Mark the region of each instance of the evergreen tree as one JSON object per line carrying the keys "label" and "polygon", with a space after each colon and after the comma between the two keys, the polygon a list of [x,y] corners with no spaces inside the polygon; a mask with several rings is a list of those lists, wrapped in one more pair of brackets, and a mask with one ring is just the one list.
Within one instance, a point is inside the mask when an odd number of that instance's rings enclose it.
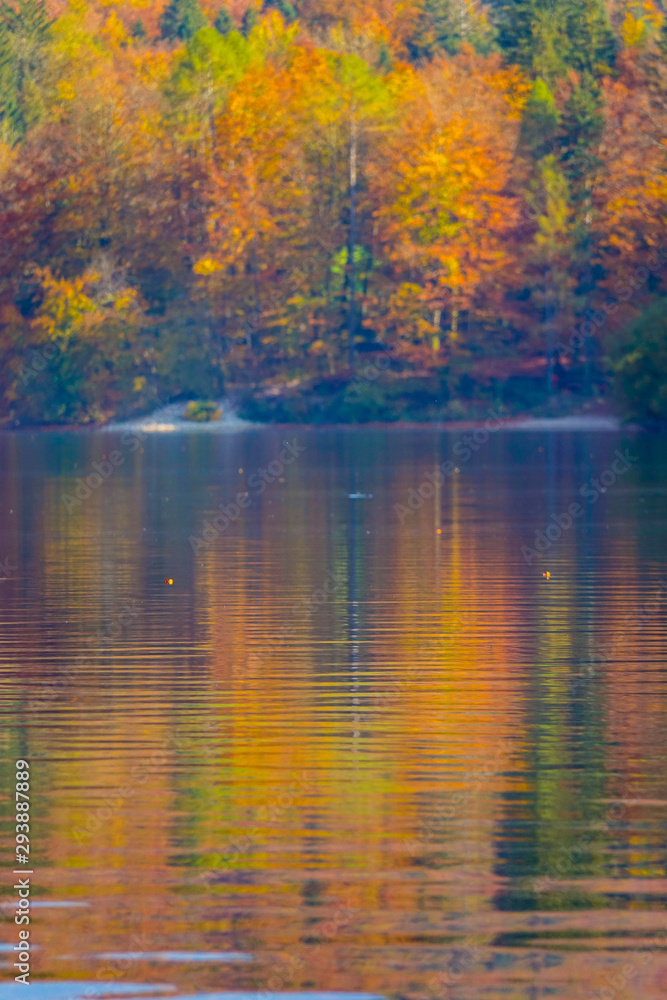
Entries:
{"label": "evergreen tree", "polygon": [[39,81],[44,70],[44,51],[51,22],[48,17],[43,0],[18,0],[15,6],[5,2],[0,3],[0,120],[4,139],[11,142],[22,138],[30,127],[39,117]]}
{"label": "evergreen tree", "polygon": [[532,92],[523,112],[520,137],[522,150],[534,159],[538,160],[549,154],[553,153],[560,119],[554,96],[545,82],[539,76],[534,84]]}
{"label": "evergreen tree", "polygon": [[162,15],[160,22],[161,37],[170,41],[190,39],[197,31],[206,26],[207,22],[198,0],[171,0]]}
{"label": "evergreen tree", "polygon": [[408,41],[408,47],[412,58],[416,60],[431,58],[439,49],[452,53],[456,52],[460,44],[461,38],[460,24],[451,0],[421,0],[419,12],[413,35]]}
{"label": "evergreen tree", "polygon": [[246,11],[242,20],[242,31],[246,38],[250,31],[259,23],[259,17],[255,7],[251,6]]}
{"label": "evergreen tree", "polygon": [[290,0],[264,0],[263,11],[274,9],[278,11],[288,23],[297,20],[297,12],[293,4],[288,1]]}
{"label": "evergreen tree", "polygon": [[225,6],[222,6],[219,11],[214,22],[214,27],[221,35],[226,36],[230,31],[234,29],[234,23],[229,12]]}
{"label": "evergreen tree", "polygon": [[563,75],[570,69],[597,77],[609,72],[614,60],[616,44],[604,0],[495,0],[494,6],[498,32],[498,42],[510,61],[518,64],[528,71],[550,79]]}
{"label": "evergreen tree", "polygon": [[147,33],[144,25],[142,20],[140,19],[133,24],[131,31],[132,38],[140,41],[146,38]]}
{"label": "evergreen tree", "polygon": [[589,179],[601,164],[596,152],[596,148],[602,138],[604,123],[601,92],[591,77],[584,77],[581,83],[575,86],[563,109],[561,120],[560,146],[561,150],[561,162],[575,200],[580,201],[585,200],[589,197],[585,192],[589,185]]}
{"label": "evergreen tree", "polygon": [[533,28],[540,6],[540,0],[498,0],[494,3],[497,28],[498,44],[506,54],[510,62],[516,63],[527,69],[532,69],[533,63]]}
{"label": "evergreen tree", "polygon": [[566,31],[569,44],[567,58],[568,65],[577,71],[597,78],[610,72],[615,60],[616,41],[609,19],[606,5],[603,0],[560,0],[563,10]]}

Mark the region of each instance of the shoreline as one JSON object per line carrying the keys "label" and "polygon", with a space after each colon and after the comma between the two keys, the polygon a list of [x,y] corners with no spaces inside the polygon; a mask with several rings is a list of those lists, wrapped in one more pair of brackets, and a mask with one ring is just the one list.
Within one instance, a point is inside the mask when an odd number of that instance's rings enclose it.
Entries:
{"label": "shoreline", "polygon": [[[314,423],[271,421],[253,421],[240,418],[228,408],[221,420],[206,422],[195,422],[182,419],[175,411],[183,409],[183,403],[171,404],[140,417],[132,417],[103,424],[45,424],[10,426],[0,426],[0,433],[93,433],[97,432],[116,433],[140,430],[154,434],[187,433],[228,433],[254,431],[273,428],[298,428],[303,430],[398,431],[402,432],[435,430],[454,433],[483,427],[488,418],[473,420],[427,421],[379,421],[336,423]],[[624,422],[612,413],[588,413],[547,417],[528,414],[507,416],[501,416],[503,427],[497,429],[509,432],[608,433],[626,431],[631,433],[667,431],[667,427],[649,427],[633,422]]]}

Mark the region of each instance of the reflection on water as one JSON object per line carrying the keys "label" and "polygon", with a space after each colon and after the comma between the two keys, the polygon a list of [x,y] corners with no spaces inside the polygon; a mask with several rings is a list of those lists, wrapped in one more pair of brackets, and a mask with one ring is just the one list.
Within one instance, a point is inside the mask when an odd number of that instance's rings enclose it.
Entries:
{"label": "reflection on water", "polygon": [[[84,981],[80,980],[62,981],[56,982],[30,982],[31,996],[37,995],[40,1000],[85,1000],[104,996],[127,997],[142,995],[155,996],[167,993],[173,994],[174,987],[160,985],[126,982],[121,984],[96,981]],[[21,984],[10,982],[0,984],[0,1000],[17,1000],[26,994],[20,991],[26,989]]]}
{"label": "reflection on water", "polygon": [[[298,431],[274,428],[226,434],[24,433],[0,437],[0,677],[3,843],[12,843],[14,760],[31,761],[33,902],[88,903],[65,910],[38,907],[31,915],[32,983],[57,980],[48,1000],[84,995],[87,987],[131,994],[157,980],[186,994],[255,991],[287,995],[318,992],[459,1000],[583,1000],[602,991],[605,1000],[657,1000],[667,994],[667,837],[666,636],[667,444],[661,437],[497,432],[482,444],[434,431]],[[3,881],[3,942],[14,944],[11,875]],[[21,983],[1,987],[0,1000],[12,1000]],[[616,449],[632,457],[621,473]],[[156,954],[172,956],[158,975]],[[252,960],[224,961],[231,952]]]}
{"label": "reflection on water", "polygon": [[134,952],[118,952],[98,955],[100,959],[170,962],[243,962],[252,961],[252,956],[244,953],[234,952],[156,952],[152,953]]}

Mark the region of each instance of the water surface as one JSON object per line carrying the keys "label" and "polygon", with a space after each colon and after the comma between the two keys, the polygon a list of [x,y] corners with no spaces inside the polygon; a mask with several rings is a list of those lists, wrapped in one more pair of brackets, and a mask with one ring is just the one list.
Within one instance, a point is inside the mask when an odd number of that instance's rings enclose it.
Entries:
{"label": "water surface", "polygon": [[[666,650],[667,440],[656,435],[495,431],[470,445],[456,431],[269,428],[224,433],[24,432],[0,436],[0,660],[2,841],[12,864],[14,760],[31,761],[33,898],[31,918],[32,978],[71,998],[73,979],[133,995],[135,984],[200,993],[328,993],[459,1000],[581,1000],[594,996],[656,1000],[667,995],[667,716]],[[1,942],[16,943],[11,870],[3,881]],[[2,951],[3,974],[11,984],[8,954]]]}

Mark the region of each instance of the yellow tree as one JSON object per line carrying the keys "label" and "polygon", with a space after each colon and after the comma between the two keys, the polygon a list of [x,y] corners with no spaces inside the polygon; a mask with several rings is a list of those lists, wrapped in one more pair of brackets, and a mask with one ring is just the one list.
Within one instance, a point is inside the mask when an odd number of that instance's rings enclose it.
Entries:
{"label": "yellow tree", "polygon": [[[265,285],[273,289],[284,268],[283,256],[290,243],[299,239],[298,231],[307,221],[299,210],[307,185],[304,165],[297,153],[295,104],[306,81],[291,71],[285,51],[276,58],[275,51],[273,57],[250,65],[228,93],[223,109],[215,121],[214,143],[209,175],[208,241],[206,250],[194,263],[194,272],[201,277],[202,292],[232,322],[231,329],[252,350],[256,333],[271,341],[271,334],[266,331],[274,319],[275,295],[268,301],[263,292]],[[275,30],[285,29],[281,18],[275,13],[270,22]]]}
{"label": "yellow tree", "polygon": [[233,89],[216,124],[212,205],[209,217],[209,251],[194,267],[214,294],[235,300],[241,313],[251,316],[247,329],[248,347],[256,329],[266,347],[288,357],[303,351],[328,357],[331,368],[341,326],[345,326],[347,346],[351,348],[358,325],[357,296],[360,291],[357,270],[361,226],[358,219],[360,177],[370,136],[378,134],[392,97],[386,79],[357,54],[294,44],[287,60],[270,59],[260,67],[251,67]]}
{"label": "yellow tree", "polygon": [[413,76],[404,96],[401,124],[374,165],[373,180],[380,243],[392,266],[389,291],[378,305],[380,322],[404,350],[412,351],[416,341],[417,355],[427,359],[426,347],[437,354],[441,348],[441,331],[447,330],[450,349],[458,343],[460,311],[473,309],[477,297],[508,265],[512,256],[509,235],[517,220],[517,202],[508,191],[518,132],[519,113],[528,88],[516,71],[505,69],[496,57],[482,58],[467,49],[455,60],[436,59]]}

